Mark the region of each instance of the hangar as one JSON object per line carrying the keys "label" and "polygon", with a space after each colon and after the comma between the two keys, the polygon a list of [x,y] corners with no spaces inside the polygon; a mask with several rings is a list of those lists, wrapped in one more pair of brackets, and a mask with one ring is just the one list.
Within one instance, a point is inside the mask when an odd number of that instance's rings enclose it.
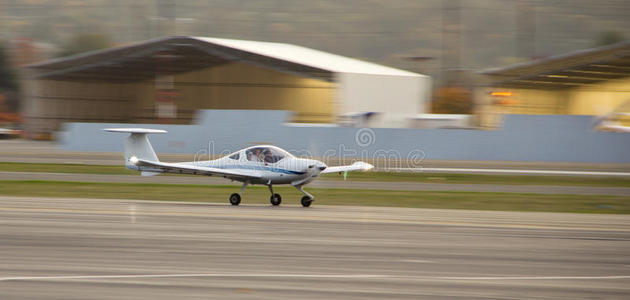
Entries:
{"label": "hangar", "polygon": [[177,36],[160,38],[129,45],[50,60],[26,66],[24,82],[25,90],[23,110],[26,131],[32,135],[47,134],[59,129],[62,122],[103,122],[188,124],[193,120],[197,109],[243,109],[288,110],[293,112],[292,122],[313,123],[336,123],[341,116],[356,113],[378,113],[381,117],[375,126],[394,127],[403,125],[406,119],[424,112],[424,105],[430,96],[430,77],[423,75],[290,44],[202,37]]}
{"label": "hangar", "polygon": [[498,116],[504,113],[513,114],[590,115],[600,116],[615,113],[622,116],[630,112],[630,40],[607,46],[593,48],[526,62],[501,68],[490,69],[479,72],[484,82],[476,95],[479,102],[479,112],[482,125],[493,126],[498,122]]}

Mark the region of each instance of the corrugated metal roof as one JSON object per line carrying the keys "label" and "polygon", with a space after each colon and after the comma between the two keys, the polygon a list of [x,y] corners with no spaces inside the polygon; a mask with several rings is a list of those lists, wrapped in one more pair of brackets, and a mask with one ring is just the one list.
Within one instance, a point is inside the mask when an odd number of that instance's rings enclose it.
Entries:
{"label": "corrugated metal roof", "polygon": [[[577,50],[571,52],[532,60],[519,63],[504,67],[491,68],[480,71],[479,73],[489,75],[519,75],[525,73],[531,73],[532,70],[537,70],[541,68],[557,68],[563,66],[569,67],[578,64],[584,60],[588,62],[604,58],[608,58],[613,55],[630,50],[630,41],[625,41],[613,44],[594,48]],[[560,64],[557,66],[550,64]]]}
{"label": "corrugated metal roof", "polygon": [[607,46],[576,51],[569,53],[526,62],[506,67],[489,69],[479,72],[480,74],[488,76],[490,81],[488,85],[505,87],[524,88],[564,89],[594,84],[603,81],[622,78],[630,76],[630,40]]}

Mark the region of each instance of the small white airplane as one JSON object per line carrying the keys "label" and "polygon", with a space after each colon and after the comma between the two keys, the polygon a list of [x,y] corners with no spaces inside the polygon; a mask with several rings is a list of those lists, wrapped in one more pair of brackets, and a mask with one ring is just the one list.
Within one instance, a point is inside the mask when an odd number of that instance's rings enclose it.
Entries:
{"label": "small white airplane", "polygon": [[256,184],[267,185],[271,193],[270,201],[275,207],[281,203],[281,196],[273,191],[273,184],[290,184],[306,195],[301,200],[302,206],[309,207],[314,200],[314,196],[303,190],[303,186],[311,182],[321,174],[354,171],[364,171],[374,168],[371,164],[363,162],[356,162],[351,165],[329,167],[321,161],[296,157],[281,148],[269,145],[258,145],[243,149],[216,160],[170,163],[160,162],[148,139],[147,134],[164,133],[168,132],[164,130],[137,128],[105,128],[107,132],[130,133],[125,142],[124,155],[127,169],[141,171],[143,176],[150,176],[165,173],[187,174],[211,176],[217,176],[241,182],[243,186],[238,193],[233,193],[229,198],[231,205],[239,205],[241,201],[241,196],[247,186]]}

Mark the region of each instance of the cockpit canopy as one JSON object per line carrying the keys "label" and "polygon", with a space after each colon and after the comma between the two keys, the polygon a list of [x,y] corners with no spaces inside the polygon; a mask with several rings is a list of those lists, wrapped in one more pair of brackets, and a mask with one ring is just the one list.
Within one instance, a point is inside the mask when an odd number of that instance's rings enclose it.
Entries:
{"label": "cockpit canopy", "polygon": [[277,147],[271,146],[259,146],[255,147],[252,147],[245,150],[245,154],[247,158],[247,160],[255,162],[275,163],[281,160],[286,157],[292,157],[292,155],[286,151],[283,150]]}

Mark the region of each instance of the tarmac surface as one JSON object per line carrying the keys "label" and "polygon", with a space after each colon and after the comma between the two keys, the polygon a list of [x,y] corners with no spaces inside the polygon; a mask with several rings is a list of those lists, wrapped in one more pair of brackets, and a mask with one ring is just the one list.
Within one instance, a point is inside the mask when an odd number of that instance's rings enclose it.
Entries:
{"label": "tarmac surface", "polygon": [[630,298],[630,215],[502,212],[367,207],[321,206],[312,207],[252,205],[233,207],[229,205],[121,200],[0,197],[0,298],[5,299],[444,299],[464,298],[503,299],[590,299],[594,298],[625,299]]}
{"label": "tarmac surface", "polygon": [[[350,181],[320,180],[308,183],[308,188],[331,188],[354,189],[390,190],[407,191],[452,191],[485,192],[522,193],[547,194],[608,195],[623,196],[630,196],[630,187],[606,187],[572,186],[536,185],[481,184],[437,183],[404,182]],[[60,173],[16,172],[0,172],[0,180],[48,180],[57,181],[90,182],[135,183],[182,184],[215,185],[229,185],[240,186],[243,184],[222,178],[203,176],[154,176],[148,177],[137,175],[114,175],[94,174]]]}

